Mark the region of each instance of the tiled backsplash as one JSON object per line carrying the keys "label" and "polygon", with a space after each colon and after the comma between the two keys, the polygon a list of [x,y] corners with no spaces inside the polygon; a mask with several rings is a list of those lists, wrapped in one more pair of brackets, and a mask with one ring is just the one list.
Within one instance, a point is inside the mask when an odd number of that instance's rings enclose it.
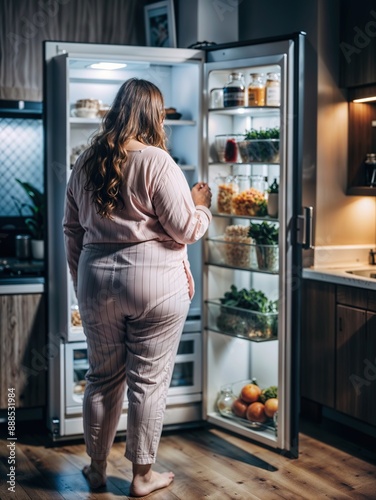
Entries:
{"label": "tiled backsplash", "polygon": [[43,124],[42,119],[18,118],[0,118],[0,217],[20,216],[13,198],[19,199],[21,203],[28,203],[28,197],[15,180],[16,177],[25,182],[29,182],[43,192]]}

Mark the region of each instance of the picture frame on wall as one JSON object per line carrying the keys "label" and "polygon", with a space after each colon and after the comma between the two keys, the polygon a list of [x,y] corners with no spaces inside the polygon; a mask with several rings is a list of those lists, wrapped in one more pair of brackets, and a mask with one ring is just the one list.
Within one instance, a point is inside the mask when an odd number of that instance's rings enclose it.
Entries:
{"label": "picture frame on wall", "polygon": [[173,0],[164,0],[144,6],[145,21],[146,43],[148,46],[159,47],[176,47],[176,34],[174,8]]}

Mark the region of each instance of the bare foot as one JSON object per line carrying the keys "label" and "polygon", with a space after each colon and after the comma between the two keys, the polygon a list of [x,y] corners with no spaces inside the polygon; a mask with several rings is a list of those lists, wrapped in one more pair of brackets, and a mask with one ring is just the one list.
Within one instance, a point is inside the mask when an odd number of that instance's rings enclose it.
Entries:
{"label": "bare foot", "polygon": [[174,472],[169,472],[159,473],[150,470],[147,474],[142,475],[137,473],[134,477],[130,487],[130,492],[131,496],[138,497],[146,496],[152,492],[165,487],[169,486],[172,482],[174,478]]}
{"label": "bare foot", "polygon": [[90,465],[85,466],[82,471],[83,474],[87,480],[91,489],[97,489],[105,486],[107,478],[106,473],[106,462],[96,462],[92,461]]}

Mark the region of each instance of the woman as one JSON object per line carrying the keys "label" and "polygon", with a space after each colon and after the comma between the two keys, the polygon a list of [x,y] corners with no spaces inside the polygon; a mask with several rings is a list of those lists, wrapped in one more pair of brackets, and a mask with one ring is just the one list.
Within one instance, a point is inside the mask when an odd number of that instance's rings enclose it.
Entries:
{"label": "woman", "polygon": [[161,434],[167,395],[179,341],[194,290],[194,285],[188,262],[186,245],[197,241],[205,234],[211,219],[211,193],[207,183],[199,183],[190,190],[182,172],[167,152],[165,141],[163,96],[157,87],[150,82],[133,78],[123,84],[104,120],[102,130],[94,137],[91,145],[76,162],[68,183],[63,224],[68,265],[76,292],[88,347],[89,367],[83,405],[84,437],[91,463],[82,470],[92,488],[102,487],[106,481],[106,460],[113,442],[122,409],[126,381],[129,406],[125,456],[132,462],[133,476],[130,492],[134,496],[142,496],[169,485],[175,476],[172,472],[158,473],[152,471]]}

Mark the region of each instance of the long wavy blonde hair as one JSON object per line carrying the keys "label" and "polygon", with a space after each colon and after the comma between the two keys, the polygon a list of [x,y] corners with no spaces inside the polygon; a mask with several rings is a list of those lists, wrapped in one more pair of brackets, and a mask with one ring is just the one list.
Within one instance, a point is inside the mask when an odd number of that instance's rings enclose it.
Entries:
{"label": "long wavy blonde hair", "polygon": [[123,207],[124,203],[121,193],[123,178],[122,168],[126,161],[128,156],[126,149],[129,140],[134,139],[146,145],[152,145],[167,151],[166,142],[166,137],[163,125],[164,115],[164,100],[161,92],[153,83],[141,79],[133,78],[126,81],[120,88],[110,109],[105,116],[101,131],[93,137],[89,151],[83,167],[87,177],[86,190],[92,191],[92,201],[96,205],[97,213],[102,217],[111,219],[113,210]]}

